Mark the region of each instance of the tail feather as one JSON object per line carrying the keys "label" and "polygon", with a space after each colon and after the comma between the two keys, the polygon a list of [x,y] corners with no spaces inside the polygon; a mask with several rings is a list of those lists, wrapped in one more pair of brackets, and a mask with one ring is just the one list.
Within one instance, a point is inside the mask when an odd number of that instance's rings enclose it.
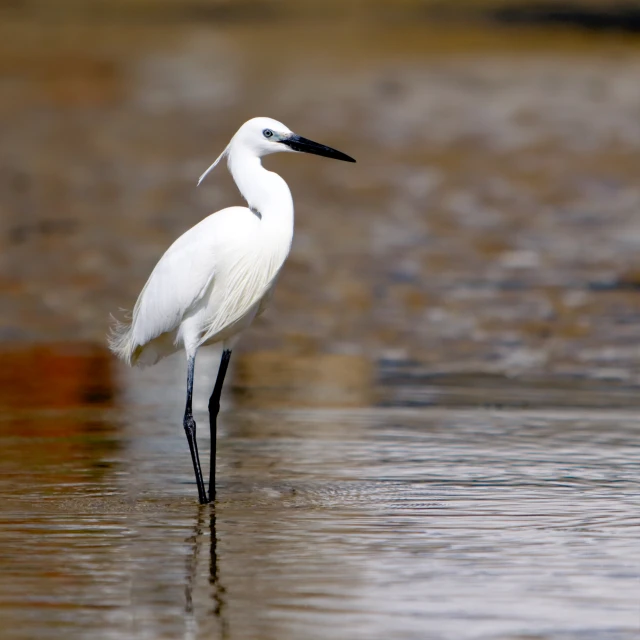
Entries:
{"label": "tail feather", "polygon": [[130,366],[135,366],[137,363],[142,351],[142,346],[135,344],[133,338],[132,326],[131,321],[120,321],[111,315],[112,325],[108,337],[108,345],[110,350],[119,358]]}
{"label": "tail feather", "polygon": [[132,324],[130,320],[120,321],[111,315],[112,325],[107,338],[109,349],[120,359],[130,366],[138,366],[142,368],[155,364],[161,359],[174,352],[176,348],[172,342],[162,336],[144,345],[136,344],[133,338]]}

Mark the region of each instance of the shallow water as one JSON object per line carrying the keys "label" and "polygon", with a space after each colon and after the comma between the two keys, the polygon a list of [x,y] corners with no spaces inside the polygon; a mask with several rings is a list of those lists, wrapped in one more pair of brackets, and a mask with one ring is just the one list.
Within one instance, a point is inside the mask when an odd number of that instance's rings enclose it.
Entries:
{"label": "shallow water", "polygon": [[[636,39],[613,33],[526,29],[513,31],[426,21],[421,2],[355,4],[342,21],[338,1],[306,18],[302,3],[163,3],[127,0],[89,3],[37,1],[0,6],[0,466],[0,639],[290,639],[308,638],[540,640],[635,640],[640,634],[639,452],[640,410],[640,234],[637,160],[640,149],[640,52]],[[267,163],[288,179],[296,204],[296,237],[271,309],[247,334],[233,358],[224,396],[218,447],[218,502],[199,507],[183,430],[184,364],[179,356],[143,373],[119,368],[104,348],[109,313],[130,307],[154,263],[174,238],[211,211],[240,201],[223,170],[195,191],[195,180],[218,154],[240,121],[258,114],[274,116],[301,133],[356,156],[356,166],[290,156]],[[203,464],[207,468],[206,402],[216,368],[215,352],[198,356],[195,406]]]}
{"label": "shallow water", "polygon": [[[251,355],[244,355],[235,370],[225,402],[218,448],[218,500],[215,506],[198,506],[187,446],[180,426],[182,361],[173,359],[141,375],[117,370],[127,394],[106,392],[99,397],[84,393],[88,378],[78,375],[76,399],[56,409],[36,397],[29,407],[4,413],[0,422],[2,463],[0,618],[4,638],[501,638],[636,638],[638,633],[639,525],[638,441],[640,422],[637,409],[613,407],[610,392],[589,392],[598,409],[555,408],[539,398],[526,409],[464,408],[464,389],[484,388],[488,398],[493,380],[457,381],[457,407],[445,394],[422,407],[366,406],[356,398],[386,397],[391,406],[400,386],[409,394],[411,385],[398,379],[393,390],[382,372],[389,365],[371,363],[378,376],[362,378],[362,362],[339,362],[345,378],[361,380],[360,390],[345,400],[334,381],[317,380],[318,403],[292,388],[301,366],[283,367],[271,391],[272,406],[256,409],[251,380],[241,372],[251,370]],[[196,415],[206,426],[205,401],[216,354],[202,354]],[[208,450],[207,434],[201,428],[199,441],[205,463]],[[102,383],[115,385],[114,372],[107,369]],[[585,393],[567,386],[566,395]]]}

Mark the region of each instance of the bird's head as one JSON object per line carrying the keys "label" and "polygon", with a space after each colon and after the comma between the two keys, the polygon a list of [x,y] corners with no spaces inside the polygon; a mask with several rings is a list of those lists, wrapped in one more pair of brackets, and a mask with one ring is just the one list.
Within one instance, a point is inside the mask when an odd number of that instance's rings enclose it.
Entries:
{"label": "bird's head", "polygon": [[229,144],[220,156],[205,172],[198,180],[199,185],[203,180],[225,155],[235,152],[245,152],[259,158],[276,152],[301,152],[323,156],[349,162],[356,162],[353,158],[332,148],[312,141],[296,134],[283,124],[273,119],[265,117],[256,117],[245,122],[236,133]]}

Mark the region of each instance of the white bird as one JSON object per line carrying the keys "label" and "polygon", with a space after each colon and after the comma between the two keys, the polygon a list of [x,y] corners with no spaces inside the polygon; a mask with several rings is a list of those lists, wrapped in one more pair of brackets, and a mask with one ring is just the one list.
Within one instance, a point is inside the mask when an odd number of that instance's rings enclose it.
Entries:
{"label": "white bird", "polygon": [[[283,124],[270,118],[257,117],[243,124],[222,153],[199,179],[198,185],[225,156],[232,176],[249,207],[236,206],[223,209],[207,217],[187,231],[170,246],[155,267],[136,302],[130,323],[116,323],[109,338],[110,349],[129,365],[152,365],[183,347],[187,360],[187,397],[183,423],[192,457],[200,503],[215,499],[216,423],[222,388],[232,349],[238,337],[265,308],[291,247],[294,225],[293,201],[287,184],[279,175],[264,168],[260,160],[265,155],[286,151],[304,152],[351,162],[356,160],[336,150],[296,135]],[[192,394],[196,353],[200,347],[222,343],[223,351],[217,378],[208,404],[211,435],[209,498],[204,485],[196,441],[196,426],[192,413]]]}

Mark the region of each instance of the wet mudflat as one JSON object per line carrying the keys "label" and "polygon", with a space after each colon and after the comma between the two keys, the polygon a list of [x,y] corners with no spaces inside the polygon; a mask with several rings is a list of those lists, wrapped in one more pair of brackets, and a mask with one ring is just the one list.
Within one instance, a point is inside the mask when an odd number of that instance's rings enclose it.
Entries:
{"label": "wet mudflat", "polygon": [[25,21],[1,22],[0,168],[3,208],[0,223],[0,290],[4,296],[0,339],[26,341],[89,340],[103,344],[110,314],[130,309],[153,265],[175,238],[211,212],[241,200],[223,167],[197,190],[194,183],[243,120],[259,113],[282,120],[301,133],[351,153],[359,162],[348,166],[316,158],[288,156],[268,158],[264,164],[286,176],[296,203],[296,238],[269,314],[242,343],[247,350],[277,349],[288,354],[341,353],[419,360],[437,371],[552,374],[639,381],[640,307],[637,294],[640,235],[637,159],[640,148],[639,50],[634,40],[619,36],[440,28],[410,21],[388,28],[362,21],[344,24],[306,23],[294,29],[287,23],[130,23],[113,19],[55,25]]}

